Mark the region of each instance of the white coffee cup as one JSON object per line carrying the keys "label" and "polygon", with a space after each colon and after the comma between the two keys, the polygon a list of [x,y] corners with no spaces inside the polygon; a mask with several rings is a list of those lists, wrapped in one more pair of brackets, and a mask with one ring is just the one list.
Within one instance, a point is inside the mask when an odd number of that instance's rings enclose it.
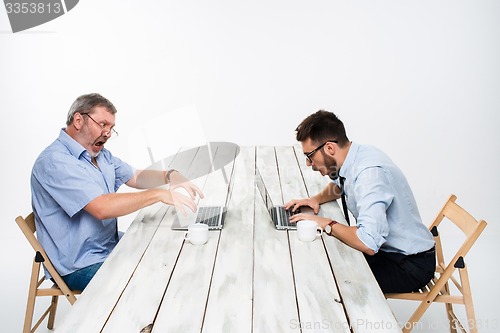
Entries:
{"label": "white coffee cup", "polygon": [[205,244],[208,240],[208,225],[203,223],[193,223],[195,224],[190,224],[184,238],[194,245],[201,245]]}
{"label": "white coffee cup", "polygon": [[309,220],[302,220],[298,222],[297,223],[297,235],[299,239],[300,240],[304,242],[309,242],[313,241],[322,234],[322,230],[315,221]]}

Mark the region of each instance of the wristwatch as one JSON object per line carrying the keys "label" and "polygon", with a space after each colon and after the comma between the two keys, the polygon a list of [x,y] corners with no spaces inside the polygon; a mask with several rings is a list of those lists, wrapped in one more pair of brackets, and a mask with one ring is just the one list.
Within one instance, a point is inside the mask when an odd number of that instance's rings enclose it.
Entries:
{"label": "wristwatch", "polygon": [[333,220],[327,225],[326,225],[324,230],[327,235],[332,236],[333,236],[331,232],[332,230],[332,226],[338,223],[337,221]]}
{"label": "wristwatch", "polygon": [[170,176],[172,172],[176,172],[178,171],[174,169],[170,169],[170,170],[166,172],[165,178],[168,184],[170,181]]}

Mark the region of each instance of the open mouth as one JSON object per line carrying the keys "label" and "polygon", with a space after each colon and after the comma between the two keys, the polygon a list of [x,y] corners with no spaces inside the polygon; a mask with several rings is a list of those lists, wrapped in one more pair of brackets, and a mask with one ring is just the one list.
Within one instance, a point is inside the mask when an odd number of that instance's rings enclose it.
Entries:
{"label": "open mouth", "polygon": [[102,138],[98,138],[94,143],[95,146],[97,147],[101,147],[105,144],[107,140]]}

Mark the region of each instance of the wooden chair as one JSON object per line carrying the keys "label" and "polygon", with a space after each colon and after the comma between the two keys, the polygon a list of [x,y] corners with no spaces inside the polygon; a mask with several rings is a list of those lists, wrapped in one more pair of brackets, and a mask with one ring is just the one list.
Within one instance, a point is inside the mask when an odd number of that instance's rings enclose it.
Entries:
{"label": "wooden chair", "polygon": [[[70,290],[56,270],[49,259],[43,248],[35,236],[36,229],[33,212],[24,219],[20,216],[16,218],[16,222],[35,251],[35,256],[33,260],[32,270],[29,289],[23,333],[34,332],[45,318],[48,314],[48,321],[47,328],[53,329],[58,301],[58,296],[64,296],[73,305],[76,301],[75,295],[80,294],[80,291],[74,291]],[[32,325],[36,298],[40,296],[51,296],[52,298],[50,305],[40,317],[34,326]],[[51,275],[55,283],[52,287],[41,287],[45,280],[44,276],[40,277],[40,268],[42,263]]]}
{"label": "wooden chair", "polygon": [[[476,318],[474,312],[473,303],[467,270],[464,259],[466,255],[486,226],[488,224],[483,220],[478,221],[455,202],[456,196],[452,194],[437,216],[435,220],[429,228],[433,235],[436,243],[436,248],[437,264],[435,276],[426,287],[418,292],[406,293],[391,293],[385,294],[385,298],[412,300],[420,302],[417,308],[403,328],[404,333],[409,332],[416,327],[418,322],[424,313],[429,307],[432,302],[445,303],[446,310],[450,326],[450,332],[457,332],[457,328],[462,332],[467,332],[453,311],[452,304],[464,304],[470,331],[471,332],[477,332]],[[442,221],[448,220],[457,226],[465,235],[465,239],[452,259],[448,263],[444,260],[442,243],[438,229]],[[454,284],[458,292],[451,293],[449,285],[450,279]],[[458,269],[460,282],[452,274]]]}

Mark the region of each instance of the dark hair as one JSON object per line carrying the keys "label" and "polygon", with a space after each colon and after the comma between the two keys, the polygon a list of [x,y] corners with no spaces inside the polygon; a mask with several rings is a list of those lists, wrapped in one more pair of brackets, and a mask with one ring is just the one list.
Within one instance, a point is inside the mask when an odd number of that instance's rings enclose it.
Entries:
{"label": "dark hair", "polygon": [[321,144],[326,141],[333,140],[337,141],[339,146],[343,147],[349,143],[345,130],[344,124],[342,122],[334,113],[323,110],[320,110],[310,115],[301,122],[296,129],[296,137],[297,141],[302,142],[308,139],[310,139],[316,143]]}
{"label": "dark hair", "polygon": [[117,111],[115,107],[109,100],[97,93],[92,93],[79,96],[72,104],[68,113],[67,118],[66,125],[70,125],[73,121],[74,115],[77,112],[81,114],[88,113],[92,113],[94,107],[99,106],[106,107],[108,112],[114,115]]}

